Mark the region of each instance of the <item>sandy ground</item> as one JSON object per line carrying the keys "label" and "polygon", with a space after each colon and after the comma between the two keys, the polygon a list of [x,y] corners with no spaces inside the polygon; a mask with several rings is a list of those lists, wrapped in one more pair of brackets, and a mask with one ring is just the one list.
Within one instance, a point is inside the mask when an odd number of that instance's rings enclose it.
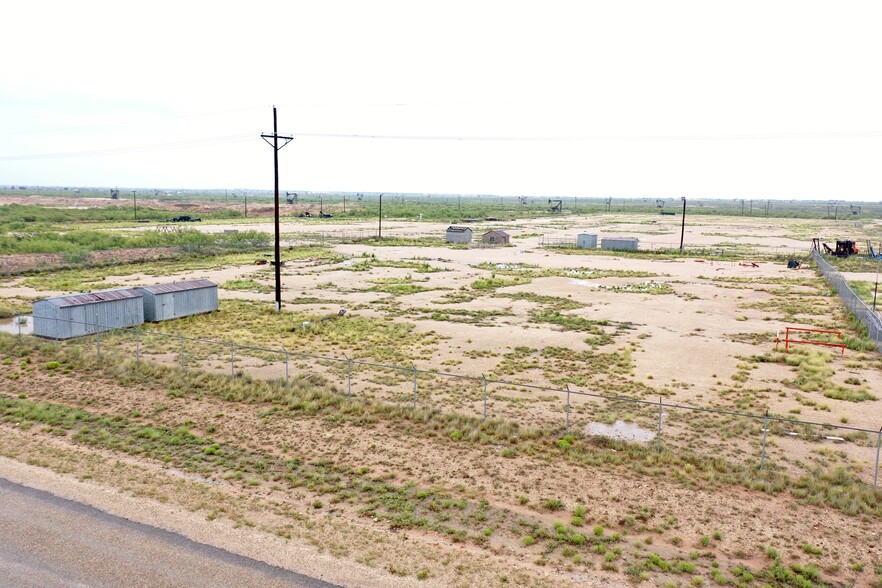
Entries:
{"label": "sandy ground", "polygon": [[[511,248],[465,249],[442,247],[376,247],[366,244],[335,245],[333,250],[351,258],[339,264],[289,262],[283,269],[283,302],[306,296],[344,301],[331,304],[285,305],[285,311],[310,311],[319,316],[347,307],[349,316],[365,316],[415,324],[417,332],[441,335],[424,357],[412,359],[418,368],[551,386],[561,377],[579,374],[586,383],[570,386],[573,391],[622,395],[679,405],[714,406],[758,414],[769,413],[875,431],[882,420],[882,400],[850,402],[795,388],[793,368],[780,364],[745,362],[746,358],[774,351],[774,337],[787,326],[811,326],[822,320],[834,328],[847,328],[837,317],[838,299],[828,294],[799,296],[816,291],[800,282],[820,279],[810,270],[789,270],[780,262],[720,261],[711,258],[664,260],[615,256],[567,255],[540,247],[540,239],[573,237],[583,230],[605,236],[639,236],[643,245],[678,242],[679,219],[624,217],[557,218],[498,223],[513,235]],[[519,458],[508,459],[483,449],[453,446],[444,440],[419,440],[382,426],[365,437],[358,429],[330,435],[319,421],[256,418],[251,411],[220,410],[232,417],[216,423],[217,401],[164,398],[162,391],[127,390],[105,385],[84,390],[81,382],[67,384],[30,382],[26,393],[49,400],[125,412],[163,402],[170,406],[161,418],[171,423],[190,418],[198,429],[216,425],[220,437],[243,440],[261,437],[260,449],[272,451],[293,434],[304,440],[298,449],[311,459],[328,458],[398,473],[399,480],[476,487],[492,502],[517,509],[516,497],[523,493],[532,502],[550,494],[590,503],[594,521],[615,521],[645,504],[654,506],[659,520],[674,515],[690,549],[699,536],[721,529],[728,540],[717,555],[727,563],[764,564],[754,549],[759,542],[787,545],[788,555],[805,562],[799,546],[805,537],[824,546],[824,562],[836,582],[868,583],[870,576],[850,575],[850,561],[882,562],[876,521],[860,520],[831,510],[806,507],[789,498],[726,488],[724,500],[715,490],[696,491],[670,482]],[[702,217],[687,227],[686,243],[713,246],[731,242],[761,251],[806,255],[813,235],[828,238],[840,229],[820,222]],[[841,463],[872,482],[875,439],[854,440],[835,427],[808,442],[777,430],[770,440],[767,458],[782,468],[799,470],[795,463]],[[712,452],[752,464],[759,454],[761,422],[749,433],[725,441],[716,435],[717,421],[687,418],[688,412],[668,408],[663,415],[666,447]],[[503,385],[490,389],[490,414],[537,426],[563,428],[564,396],[519,390]],[[526,293],[557,297],[575,304],[563,316],[606,322],[613,342],[599,347],[585,341],[587,334],[531,319],[542,303],[506,296]],[[848,352],[830,357],[831,379],[841,386],[861,388],[882,399],[882,360],[877,352]],[[521,567],[534,578],[550,574],[551,583],[603,581],[599,572],[575,579],[561,566],[551,570],[530,563],[536,554],[502,541],[491,570]],[[203,276],[220,284],[248,277],[271,286],[271,274],[259,266],[245,265],[156,278],[147,275],[109,276],[106,280],[134,285]],[[471,291],[474,280],[502,276],[513,267],[560,272],[481,294],[470,301],[447,304],[444,295]],[[594,364],[543,366],[542,349],[564,347],[573,355],[629,354],[631,367],[619,373]],[[480,396],[463,397],[461,391],[438,384],[430,393],[433,406],[481,411]],[[394,236],[442,236],[446,224],[388,220],[383,229]],[[445,271],[421,274],[412,268],[376,267],[355,273],[348,268],[369,255],[381,261],[424,261]],[[283,233],[371,230],[373,224],[285,222]],[[474,324],[432,319],[418,311],[424,307],[441,314],[450,309],[505,313]],[[600,413],[590,399],[574,398],[572,426],[586,432]],[[380,279],[406,280],[430,290],[394,296],[369,290]],[[242,358],[236,366],[278,378],[282,365]],[[271,303],[274,295],[221,288],[221,298]],[[654,440],[654,411],[624,410],[620,415],[649,429]],[[14,281],[0,286],[1,297],[46,295]],[[370,382],[370,374],[356,376],[355,394],[390,396]],[[656,294],[627,292],[649,281],[667,286],[671,293]],[[659,553],[683,552],[667,536],[654,539]],[[810,306],[819,314],[785,313],[788,301]],[[415,540],[428,549],[454,549],[430,536]],[[333,347],[319,350],[336,357],[358,357],[352,349]],[[531,350],[531,364],[513,367],[519,348]],[[306,362],[298,370],[316,370],[338,379],[340,372]],[[650,272],[651,277],[603,276],[604,271]],[[199,230],[219,232],[230,225],[201,223]],[[230,368],[221,356],[212,364],[221,372]],[[481,562],[481,549],[459,547]],[[409,384],[406,380],[393,390],[406,396]],[[269,223],[254,223],[253,228],[270,231]],[[439,575],[440,586],[454,577]]]}
{"label": "sandy ground", "polygon": [[[588,505],[587,526],[600,525],[626,534],[626,546],[653,535],[652,550],[666,558],[683,557],[700,537],[719,530],[726,539],[710,548],[724,571],[741,562],[755,569],[765,565],[756,545],[775,545],[795,561],[814,560],[831,569],[837,562],[844,568],[831,579],[859,578],[845,566],[852,561],[882,561],[882,544],[877,521],[855,518],[827,508],[800,507],[787,493],[776,496],[728,487],[723,501],[719,489],[697,489],[668,480],[635,476],[612,469],[582,467],[521,456],[506,458],[493,448],[452,443],[447,439],[421,438],[416,452],[412,435],[380,424],[366,431],[350,425],[339,428],[316,419],[260,416],[260,406],[240,411],[241,406],[211,398],[168,398],[163,390],[124,387],[104,381],[83,388],[88,376],[49,376],[36,372],[31,380],[9,383],[8,393],[28,392],[29,398],[87,407],[92,411],[149,414],[158,401],[167,407],[157,419],[158,424],[173,427],[186,419],[196,433],[215,425],[214,439],[237,443],[255,451],[284,456],[292,435],[297,437],[296,455],[310,462],[321,460],[396,474],[396,483],[432,484],[456,493],[458,488],[472,488],[494,505],[541,517],[551,524],[563,516],[534,509],[542,497],[559,496],[567,504],[582,503]],[[163,525],[198,541],[205,541],[264,561],[341,583],[361,586],[384,585],[376,567],[349,565],[362,548],[346,528],[358,533],[377,533],[392,541],[384,561],[413,569],[425,550],[439,554],[452,548],[457,558],[482,560],[490,577],[517,568],[541,578],[546,573],[555,585],[564,585],[575,577],[558,564],[549,568],[528,563],[537,551],[523,549],[514,539],[501,535],[491,543],[491,558],[483,548],[446,545],[430,533],[389,533],[340,503],[327,520],[348,552],[345,567],[327,556],[312,557],[312,550],[329,540],[317,529],[313,541],[278,541],[246,528],[240,532],[221,519],[210,521],[187,505],[193,489],[163,487],[164,501],[139,499],[131,483],[149,475],[176,476],[175,471],[146,460],[86,450],[62,438],[37,431],[25,432],[7,424],[0,445],[3,454],[20,459],[36,453],[35,446],[46,443],[64,453],[101,455],[81,482],[9,460],[0,460],[0,470],[11,479],[92,503],[112,513],[124,512],[136,521],[163,521]],[[205,479],[213,491],[249,501],[285,502],[308,520],[314,494]],[[662,533],[634,531],[619,522],[649,506],[653,511],[645,526],[650,529],[675,518],[673,528]],[[594,572],[578,578],[577,585],[601,585],[606,574]],[[824,556],[806,557],[800,547],[806,541],[823,550]],[[436,566],[439,585],[450,585],[452,570]],[[113,472],[119,461],[143,473]],[[67,464],[71,471],[83,474],[79,458]],[[257,520],[270,515],[259,508],[248,509]],[[483,585],[487,575],[475,574],[470,585]],[[519,495],[528,496],[528,506],[515,506]],[[51,460],[37,462],[52,471]],[[678,548],[676,536],[687,541]],[[186,475],[189,483],[200,478]]]}
{"label": "sandy ground", "polygon": [[[738,410],[761,415],[764,410],[812,422],[843,423],[875,432],[882,419],[882,401],[856,403],[795,391],[785,383],[794,376],[789,367],[761,365],[745,372],[738,367],[744,357],[774,351],[774,338],[788,326],[805,326],[816,318],[798,315],[787,320],[772,308],[750,308],[775,301],[770,290],[797,279],[814,277],[810,270],[788,270],[783,263],[716,260],[709,258],[667,260],[588,255],[565,255],[540,246],[541,239],[568,238],[583,230],[606,234],[661,238],[677,232],[679,218],[605,217],[534,219],[504,223],[514,246],[476,249],[453,249],[446,247],[377,247],[367,244],[337,244],[333,250],[351,258],[337,265],[292,261],[283,268],[283,302],[298,296],[337,299],[343,304],[286,305],[286,310],[309,310],[326,315],[346,306],[351,314],[415,323],[418,332],[439,334],[442,339],[431,351],[431,361],[414,357],[411,361],[419,368],[557,387],[552,380],[567,375],[534,368],[519,373],[500,373],[501,362],[518,348],[564,347],[577,352],[591,352],[584,333],[532,321],[531,313],[541,306],[526,300],[513,300],[505,295],[531,293],[562,298],[581,306],[563,315],[630,327],[616,334],[612,343],[593,350],[599,352],[629,352],[633,365],[628,373],[597,377],[581,371],[587,382],[570,389],[595,394],[635,396],[630,386],[640,384],[639,398],[696,406],[721,405],[732,408],[725,396],[754,394],[758,400]],[[824,233],[825,226],[807,221],[698,217],[687,231],[686,240],[712,246],[723,241],[769,249],[795,248],[805,253],[811,243],[787,235]],[[245,264],[155,278],[146,274],[107,275],[106,282],[137,285],[191,278],[209,278],[222,286],[232,279],[252,278],[272,289],[272,272],[265,267]],[[505,287],[467,302],[442,305],[444,295],[469,290],[473,281],[513,267],[562,271],[563,275],[534,278],[530,283]],[[882,399],[877,353],[866,356],[870,361],[856,361],[854,352],[831,360],[838,384],[854,378],[872,395]],[[529,412],[504,401],[491,401],[489,413],[537,426],[559,426],[565,397],[557,392],[553,404]],[[443,234],[445,224],[390,220],[383,224],[388,234],[405,237]],[[382,261],[422,261],[445,271],[421,274],[409,268],[379,267],[355,273],[348,268],[368,255]],[[300,220],[283,224],[282,232],[317,231],[369,231],[373,223],[346,224]],[[475,324],[431,319],[419,309],[506,313]],[[368,291],[377,280],[404,279],[431,290],[398,296]],[[847,442],[847,451],[866,480],[873,478],[871,447]],[[0,288],[0,296],[21,297],[61,294],[28,289],[17,279]],[[671,287],[670,294],[639,294],[612,290],[651,281]],[[220,298],[272,302],[273,294],[221,289]],[[480,402],[450,404],[441,393],[431,397],[437,406],[480,411]],[[652,277],[591,277],[591,272],[617,271],[646,272]],[[685,447],[700,439],[694,430],[672,436],[671,443]],[[331,347],[321,351],[335,357],[360,357],[351,350]],[[280,366],[270,369],[252,369],[253,374],[278,377]],[[198,230],[221,231],[230,225],[201,223]],[[832,313],[837,299],[826,299],[824,313]],[[752,457],[756,450],[742,444],[736,450]],[[259,230],[271,230],[271,223],[252,225]],[[788,457],[782,448],[772,450],[779,457]],[[376,304],[393,302],[395,310]],[[828,435],[842,437],[844,432],[834,430]]]}

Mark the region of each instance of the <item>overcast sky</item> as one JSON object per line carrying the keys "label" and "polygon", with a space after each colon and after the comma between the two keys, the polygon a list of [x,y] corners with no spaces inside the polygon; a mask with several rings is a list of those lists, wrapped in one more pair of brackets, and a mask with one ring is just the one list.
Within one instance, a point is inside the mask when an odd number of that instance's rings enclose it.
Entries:
{"label": "overcast sky", "polygon": [[272,131],[272,105],[278,106],[279,134],[294,134],[294,141],[279,152],[282,190],[322,190],[646,197],[802,198],[882,200],[882,2],[741,1],[457,2],[259,2],[104,2],[82,1],[7,2],[0,46],[0,184],[185,188],[273,189],[272,149],[258,135]]}

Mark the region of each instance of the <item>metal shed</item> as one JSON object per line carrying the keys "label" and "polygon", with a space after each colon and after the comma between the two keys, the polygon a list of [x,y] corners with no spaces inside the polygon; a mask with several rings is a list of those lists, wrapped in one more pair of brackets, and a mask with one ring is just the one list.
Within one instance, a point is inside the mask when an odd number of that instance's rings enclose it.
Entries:
{"label": "metal shed", "polygon": [[510,244],[510,235],[502,230],[494,229],[483,234],[482,238],[482,242],[486,244],[492,244],[496,245],[501,244]]}
{"label": "metal shed", "polygon": [[471,228],[459,226],[449,226],[446,231],[446,241],[450,243],[470,243],[472,240],[473,233]]}
{"label": "metal shed", "polygon": [[211,312],[218,309],[218,288],[216,284],[206,279],[198,279],[136,288],[144,296],[144,321],[157,322],[197,314]]}
{"label": "metal shed", "polygon": [[56,339],[66,339],[93,334],[99,331],[135,326],[144,323],[144,307],[142,294],[133,289],[117,289],[49,298],[32,302],[34,334],[41,337]]}
{"label": "metal shed", "polygon": [[601,241],[601,249],[606,250],[638,250],[639,240],[636,238],[631,238],[617,237],[615,238],[603,238]]}
{"label": "metal shed", "polygon": [[576,244],[577,248],[596,249],[597,247],[597,234],[582,233],[577,236]]}

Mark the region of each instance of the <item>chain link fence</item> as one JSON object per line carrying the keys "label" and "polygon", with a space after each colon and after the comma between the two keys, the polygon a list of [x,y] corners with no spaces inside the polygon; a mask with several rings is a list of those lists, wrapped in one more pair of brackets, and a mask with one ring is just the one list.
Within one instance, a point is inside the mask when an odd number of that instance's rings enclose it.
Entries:
{"label": "chain link fence", "polygon": [[[754,257],[775,257],[779,258],[794,257],[803,257],[805,254],[804,250],[792,247],[776,246],[763,247],[732,243],[728,245],[684,245],[683,255],[706,257],[731,257],[735,256]],[[587,252],[594,252],[598,248],[578,248],[576,237],[542,235],[538,246],[553,249],[581,249]],[[637,252],[680,252],[679,242],[664,242],[639,239]],[[607,250],[613,253],[627,253],[627,251],[619,250]]]}
{"label": "chain link fence", "polygon": [[[294,377],[323,378],[328,391],[352,398],[366,398],[413,408],[426,407],[483,419],[496,418],[534,429],[602,438],[612,443],[638,443],[659,452],[666,451],[717,458],[759,469],[771,468],[801,475],[821,464],[842,460],[866,482],[878,486],[882,431],[846,425],[807,421],[773,415],[744,413],[716,407],[693,406],[666,401],[613,396],[594,392],[468,375],[371,362],[359,359],[318,355],[280,348],[266,348],[149,330],[141,327],[107,328],[90,322],[95,334],[54,343],[94,351],[100,361],[115,362],[124,357],[176,367],[186,372],[194,370],[235,378],[246,376],[288,387]],[[20,326],[34,323],[15,317],[19,338],[31,336]]]}
{"label": "chain link fence", "polygon": [[875,343],[878,350],[882,353],[882,320],[878,312],[868,307],[850,287],[842,274],[824,259],[820,251],[814,249],[812,253],[813,258],[823,276],[832,287],[837,291],[843,302],[850,312],[866,327],[868,335]]}

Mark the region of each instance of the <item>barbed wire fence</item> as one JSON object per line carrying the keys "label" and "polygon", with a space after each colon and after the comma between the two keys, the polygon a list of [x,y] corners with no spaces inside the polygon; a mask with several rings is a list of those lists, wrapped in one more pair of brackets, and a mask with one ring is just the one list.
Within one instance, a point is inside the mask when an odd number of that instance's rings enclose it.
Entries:
{"label": "barbed wire fence", "polygon": [[[496,418],[565,435],[597,436],[652,446],[657,452],[668,451],[726,458],[761,470],[771,468],[804,471],[816,458],[827,459],[835,452],[846,454],[853,464],[873,464],[871,468],[864,465],[862,478],[878,487],[882,430],[803,420],[769,414],[746,413],[715,407],[699,406],[627,397],[552,386],[472,375],[373,362],[346,356],[340,357],[193,337],[132,326],[122,328],[51,317],[36,317],[87,326],[94,334],[67,340],[39,339],[59,345],[79,345],[94,352],[98,361],[116,361],[122,356],[177,367],[184,371],[197,370],[233,378],[248,376],[290,387],[294,374],[324,375],[332,391],[350,398],[369,398],[380,401],[461,413],[482,419]],[[19,339],[31,336],[22,332],[23,318],[15,316]]]}

